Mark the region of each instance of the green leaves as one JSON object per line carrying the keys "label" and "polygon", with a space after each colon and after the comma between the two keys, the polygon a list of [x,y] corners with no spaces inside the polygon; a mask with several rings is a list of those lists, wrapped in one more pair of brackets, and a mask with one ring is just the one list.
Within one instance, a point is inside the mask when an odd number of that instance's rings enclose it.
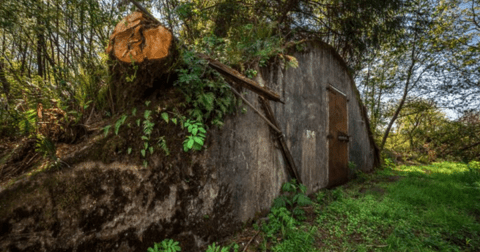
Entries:
{"label": "green leaves", "polygon": [[[312,251],[315,230],[304,231],[303,228],[298,227],[300,223],[299,220],[306,220],[305,211],[300,207],[311,205],[312,201],[305,194],[307,188],[303,185],[297,183],[294,179],[289,182],[285,183],[282,187],[283,194],[278,197],[274,200],[272,208],[268,216],[268,222],[263,224],[262,229],[266,237],[274,246],[271,247],[272,251]],[[283,239],[278,239],[279,235]]]}
{"label": "green leaves", "polygon": [[197,121],[206,123],[209,121],[216,122],[217,125],[221,125],[224,116],[228,113],[234,112],[236,99],[226,85],[224,79],[216,72],[208,67],[206,61],[195,56],[195,52],[186,50],[182,52],[182,57],[187,67],[177,70],[178,78],[174,85],[178,87],[182,92],[189,107],[188,111],[189,117]]}
{"label": "green leaves", "polygon": [[219,245],[218,247],[215,243],[215,241],[213,244],[209,245],[206,251],[207,252],[229,252],[230,250],[230,248],[228,247],[223,247]]}
{"label": "green leaves", "polygon": [[164,121],[168,123],[169,122],[169,118],[168,113],[164,112],[160,114],[162,115],[161,116],[164,120]]}
{"label": "green leaves", "polygon": [[181,247],[179,246],[179,242],[175,241],[171,239],[166,239],[159,243],[154,243],[154,247],[152,248],[148,248],[147,252],[176,252],[181,251]]}
{"label": "green leaves", "polygon": [[206,129],[205,131],[204,126],[202,123],[191,120],[187,120],[184,124],[184,126],[191,135],[187,136],[183,144],[184,151],[186,152],[192,149],[199,151],[203,147],[205,138],[206,136]]}
{"label": "green leaves", "polygon": [[147,119],[143,121],[143,132],[145,136],[148,136],[152,134],[154,125],[156,124],[152,122],[151,121]]}
{"label": "green leaves", "polygon": [[157,145],[164,151],[166,156],[169,156],[170,152],[166,144],[165,136],[161,136],[163,137],[159,137],[159,139],[157,141]]}
{"label": "green leaves", "polygon": [[[151,121],[151,115],[152,111],[150,110],[145,110],[144,113],[144,119],[142,123],[143,125],[143,134],[141,138],[144,142],[144,148],[140,150],[141,154],[144,159],[144,166],[147,167],[148,165],[148,161],[146,160],[147,152],[147,150],[150,154],[150,155],[154,153],[154,148],[149,143],[155,124],[155,123]],[[138,119],[137,122],[137,126],[140,126],[140,119]],[[150,100],[145,103],[147,107],[150,103]]]}
{"label": "green leaves", "polygon": [[312,202],[310,198],[303,193],[301,193],[294,195],[293,200],[294,204],[295,203],[299,206],[307,206],[312,204]]}
{"label": "green leaves", "polygon": [[104,133],[104,137],[106,137],[108,135],[109,129],[113,126],[110,125],[108,125],[103,128]]}
{"label": "green leaves", "polygon": [[151,110],[145,110],[144,113],[144,118],[145,120],[149,120],[152,118],[150,117],[152,112]]}
{"label": "green leaves", "polygon": [[192,148],[195,141],[194,141],[192,136],[191,136],[186,140],[185,140],[184,144],[184,148],[185,152]]}
{"label": "green leaves", "polygon": [[121,125],[123,125],[127,117],[126,115],[122,115],[122,117],[118,120],[117,121],[115,124],[115,128],[114,129],[115,135],[118,135],[119,129]]}

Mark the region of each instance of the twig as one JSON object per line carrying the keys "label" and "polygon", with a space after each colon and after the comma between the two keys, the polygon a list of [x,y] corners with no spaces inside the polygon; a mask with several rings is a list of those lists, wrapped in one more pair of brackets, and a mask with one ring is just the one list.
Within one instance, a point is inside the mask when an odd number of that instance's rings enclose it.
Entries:
{"label": "twig", "polygon": [[134,0],[128,0],[133,4],[140,10],[152,19],[159,24],[160,24],[162,23],[158,20],[151,14],[141,5],[136,1]]}
{"label": "twig", "polygon": [[262,230],[258,230],[255,235],[251,238],[242,251],[243,252],[245,252],[250,244],[256,237],[260,232]]}
{"label": "twig", "polygon": [[85,123],[86,124],[88,124],[92,116],[95,109],[95,103],[93,103],[92,109],[90,114],[88,118]]}
{"label": "twig", "polygon": [[37,157],[38,153],[35,153],[30,160],[26,163],[25,164],[25,165],[29,165],[29,164],[33,159]]}
{"label": "twig", "polygon": [[377,245],[373,244],[375,245],[365,245],[368,247],[374,247],[381,248],[389,246],[387,245]]}
{"label": "twig", "polygon": [[55,156],[53,156],[57,159],[54,161],[58,161],[60,163],[65,165],[69,168],[71,168],[71,166],[60,158]]}

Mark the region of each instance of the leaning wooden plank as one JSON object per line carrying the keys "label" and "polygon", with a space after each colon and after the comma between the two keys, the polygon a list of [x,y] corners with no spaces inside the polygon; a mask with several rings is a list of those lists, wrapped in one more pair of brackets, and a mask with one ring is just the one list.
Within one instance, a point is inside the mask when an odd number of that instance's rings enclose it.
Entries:
{"label": "leaning wooden plank", "polygon": [[207,60],[209,65],[223,75],[234,80],[235,82],[248,89],[260,95],[265,97],[270,100],[278,102],[285,103],[280,99],[280,95],[266,88],[261,86],[256,82],[244,76],[237,71],[224,64],[205,55],[200,53],[196,54],[201,58]]}
{"label": "leaning wooden plank", "polygon": [[264,116],[247,100],[239,93],[234,88],[227,84],[228,87],[230,88],[232,92],[240,98],[258,114],[263,120],[269,124],[271,128],[277,132],[277,133],[282,134],[282,131],[276,126],[271,122]]}
{"label": "leaning wooden plank", "polygon": [[[291,174],[298,182],[298,183],[302,183],[302,181],[297,171],[297,168],[295,164],[292,156],[289,150],[285,141],[285,137],[283,133],[280,133],[277,139],[278,139],[282,152],[287,163]],[[280,128],[279,124],[276,120],[274,116],[273,112],[268,101],[262,97],[258,97],[266,113],[266,116],[269,120],[271,122],[278,128]]]}

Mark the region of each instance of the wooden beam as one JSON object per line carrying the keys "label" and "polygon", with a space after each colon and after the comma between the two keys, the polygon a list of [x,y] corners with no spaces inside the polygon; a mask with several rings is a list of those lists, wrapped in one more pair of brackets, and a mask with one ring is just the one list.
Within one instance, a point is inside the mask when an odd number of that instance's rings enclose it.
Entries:
{"label": "wooden beam", "polygon": [[[293,177],[297,180],[299,184],[303,183],[297,171],[297,168],[294,162],[293,157],[290,152],[287,146],[285,139],[285,135],[282,133],[280,133],[277,138],[283,153],[284,159],[285,159],[291,175]],[[274,116],[273,111],[270,106],[269,101],[268,101],[264,98],[260,96],[259,98],[262,105],[266,113],[266,117],[278,128],[280,128],[279,125]]]}
{"label": "wooden beam", "polygon": [[227,84],[226,84],[231,90],[232,92],[240,98],[262,118],[270,127],[277,132],[277,133],[282,134],[282,132],[276,125],[271,122],[263,115],[247,100],[239,93],[234,88]]}
{"label": "wooden beam", "polygon": [[196,55],[208,61],[209,66],[228,78],[232,79],[236,83],[240,84],[241,86],[250,90],[270,100],[278,102],[285,103],[281,99],[279,95],[267,88],[261,86],[256,82],[246,77],[230,67],[218,61],[211,58],[204,54],[198,53]]}

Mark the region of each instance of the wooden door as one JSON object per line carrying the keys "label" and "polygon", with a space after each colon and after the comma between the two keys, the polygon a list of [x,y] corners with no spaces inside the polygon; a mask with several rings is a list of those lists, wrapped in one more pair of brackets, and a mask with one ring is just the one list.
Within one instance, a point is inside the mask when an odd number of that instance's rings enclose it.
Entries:
{"label": "wooden door", "polygon": [[329,118],[328,147],[329,155],[328,159],[329,171],[329,180],[328,187],[340,185],[348,181],[348,127],[347,123],[348,119],[347,108],[347,100],[345,95],[334,88],[330,87],[328,88],[329,114]]}

